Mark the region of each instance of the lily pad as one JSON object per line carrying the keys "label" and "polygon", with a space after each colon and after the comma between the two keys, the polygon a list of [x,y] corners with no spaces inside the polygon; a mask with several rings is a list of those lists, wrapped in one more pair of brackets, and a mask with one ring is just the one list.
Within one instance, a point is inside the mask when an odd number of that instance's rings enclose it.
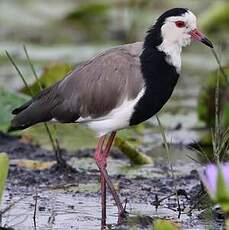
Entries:
{"label": "lily pad", "polygon": [[153,229],[156,230],[178,230],[180,229],[179,225],[169,220],[166,220],[158,219],[154,222]]}
{"label": "lily pad", "polygon": [[11,164],[14,164],[18,166],[16,167],[19,167],[28,169],[37,170],[37,169],[42,170],[51,168],[55,163],[56,165],[56,161],[46,161],[46,162],[34,160],[22,159],[20,160],[11,160]]}
{"label": "lily pad", "polygon": [[[60,147],[69,150],[73,150],[89,148],[95,148],[97,142],[97,138],[95,134],[85,126],[71,124],[49,123],[49,127],[52,134],[54,138],[58,140]],[[47,133],[43,124],[39,124],[35,126],[22,131],[22,136],[26,138],[26,139],[30,139],[32,143],[37,144],[47,149],[52,150],[52,146]]]}

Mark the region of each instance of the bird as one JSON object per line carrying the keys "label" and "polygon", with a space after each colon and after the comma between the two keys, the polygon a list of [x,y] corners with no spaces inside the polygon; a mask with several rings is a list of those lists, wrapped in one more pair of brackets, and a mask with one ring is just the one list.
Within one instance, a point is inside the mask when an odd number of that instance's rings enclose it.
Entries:
{"label": "bird", "polygon": [[43,90],[29,101],[12,111],[15,116],[12,119],[9,131],[21,130],[41,122],[56,121],[63,123],[70,123],[85,124],[97,133],[99,139],[95,151],[94,157],[100,172],[102,217],[101,218],[101,223],[104,227],[106,223],[106,190],[108,186],[118,209],[118,222],[128,215],[117,193],[107,172],[107,159],[117,131],[134,126],[149,119],[158,112],[166,103],[170,97],[178,80],[181,69],[181,54],[182,48],[190,44],[192,39],[200,42],[213,49],[213,43],[197,29],[197,18],[189,9],[183,8],[173,8],[164,12],[147,31],[144,41],[126,44],[111,48],[96,55],[71,72],[61,80],[55,83],[51,86]]}

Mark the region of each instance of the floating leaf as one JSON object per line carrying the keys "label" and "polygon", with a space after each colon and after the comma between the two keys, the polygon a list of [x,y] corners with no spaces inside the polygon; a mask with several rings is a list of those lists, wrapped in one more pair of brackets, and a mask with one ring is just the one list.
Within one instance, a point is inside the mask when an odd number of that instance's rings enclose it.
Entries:
{"label": "floating leaf", "polygon": [[154,221],[153,228],[153,230],[178,230],[181,228],[178,226],[179,225],[169,220],[156,219],[158,220]]}
{"label": "floating leaf", "polygon": [[18,166],[18,167],[22,167],[23,168],[35,170],[37,169],[42,170],[47,169],[53,166],[56,162],[54,161],[46,161],[46,162],[34,160],[23,159],[21,160],[13,160],[12,159],[11,164],[14,164]]}
{"label": "floating leaf", "polygon": [[[55,123],[55,125],[50,125],[50,130],[53,134],[58,140],[61,148],[67,149],[70,150],[74,150],[88,148],[95,148],[98,139],[94,133],[85,126],[81,125],[71,124],[63,124]],[[44,148],[51,150],[52,150],[52,146],[48,138],[48,136],[44,126],[41,124],[37,124],[37,125],[29,128],[22,131],[22,136],[24,139],[31,140],[32,143],[37,144],[38,144]]]}

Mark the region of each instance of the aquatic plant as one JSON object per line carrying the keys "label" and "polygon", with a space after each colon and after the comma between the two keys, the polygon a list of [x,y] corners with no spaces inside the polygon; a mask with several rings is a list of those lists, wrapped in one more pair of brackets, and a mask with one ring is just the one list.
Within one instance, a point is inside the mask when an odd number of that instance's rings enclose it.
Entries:
{"label": "aquatic plant", "polygon": [[220,59],[214,48],[212,49],[212,53],[218,65],[218,68],[213,75],[210,75],[209,82],[207,88],[202,90],[200,96],[198,110],[199,118],[207,123],[211,127],[213,126],[212,130],[211,135],[206,135],[204,139],[207,144],[212,143],[212,149],[213,157],[209,156],[203,149],[196,151],[201,157],[201,154],[209,160],[219,164],[220,161],[225,161],[229,156],[229,120],[229,112],[228,95],[229,89],[228,66],[222,67]]}
{"label": "aquatic plant", "polygon": [[[200,92],[199,98],[198,101],[198,115],[199,119],[205,123],[208,127],[214,126],[215,122],[215,107],[214,103],[216,83],[218,76],[218,70],[216,70],[207,77],[206,84],[204,84]],[[228,127],[229,125],[229,102],[227,99],[229,92],[229,85],[223,77],[220,80],[220,94],[221,102],[220,102],[222,118],[222,123],[223,127]],[[229,66],[224,66],[223,69],[226,75],[228,75],[229,73]]]}
{"label": "aquatic plant", "polygon": [[[207,165],[206,167],[199,172],[200,177],[210,196],[214,203],[218,203],[227,215],[229,212],[229,162],[225,163],[221,163],[221,160],[223,160],[225,155],[229,149],[229,131],[228,127],[224,133],[221,122],[220,99],[220,78],[218,74],[216,81],[215,94],[215,117],[214,132],[212,132],[212,140],[213,152],[214,158],[216,163]],[[221,69],[221,65],[218,61],[219,69],[223,75],[224,73]],[[227,229],[229,229],[229,219],[226,221]],[[218,59],[216,53],[214,52],[216,60]],[[227,80],[227,75],[225,75]]]}
{"label": "aquatic plant", "polygon": [[[54,136],[53,133],[51,133],[50,129],[47,123],[45,122],[44,121],[44,126],[51,144],[56,157],[57,165],[61,167],[59,168],[65,168],[67,167],[67,163],[65,161],[62,157],[60,151],[57,138],[53,137]],[[16,71],[20,77],[23,82],[25,87],[27,90],[29,95],[32,97],[35,95],[32,88],[30,87],[26,81],[24,76],[12,57],[9,53],[10,52],[6,51],[6,54],[9,60],[14,67]],[[28,63],[29,64],[35,78],[35,79],[38,83],[39,90],[42,90],[42,86],[37,75],[35,71],[35,69],[31,61],[27,51],[26,46],[24,46],[24,50]]]}
{"label": "aquatic plant", "polygon": [[180,229],[180,226],[177,224],[169,220],[159,219],[158,219],[154,221],[153,228],[155,230],[176,230]]}
{"label": "aquatic plant", "polygon": [[4,191],[6,179],[8,174],[9,164],[9,159],[6,153],[0,153],[0,170],[1,168],[0,173],[0,201],[1,203],[2,196]]}

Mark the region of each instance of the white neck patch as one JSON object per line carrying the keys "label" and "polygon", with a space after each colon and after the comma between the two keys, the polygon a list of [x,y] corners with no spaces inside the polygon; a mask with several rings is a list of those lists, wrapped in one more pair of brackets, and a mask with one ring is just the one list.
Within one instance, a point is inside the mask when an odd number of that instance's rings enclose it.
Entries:
{"label": "white neck patch", "polygon": [[182,47],[177,44],[172,44],[169,42],[165,40],[156,48],[161,51],[165,53],[166,55],[166,60],[169,64],[174,66],[176,69],[177,73],[180,73],[181,69],[181,55]]}

